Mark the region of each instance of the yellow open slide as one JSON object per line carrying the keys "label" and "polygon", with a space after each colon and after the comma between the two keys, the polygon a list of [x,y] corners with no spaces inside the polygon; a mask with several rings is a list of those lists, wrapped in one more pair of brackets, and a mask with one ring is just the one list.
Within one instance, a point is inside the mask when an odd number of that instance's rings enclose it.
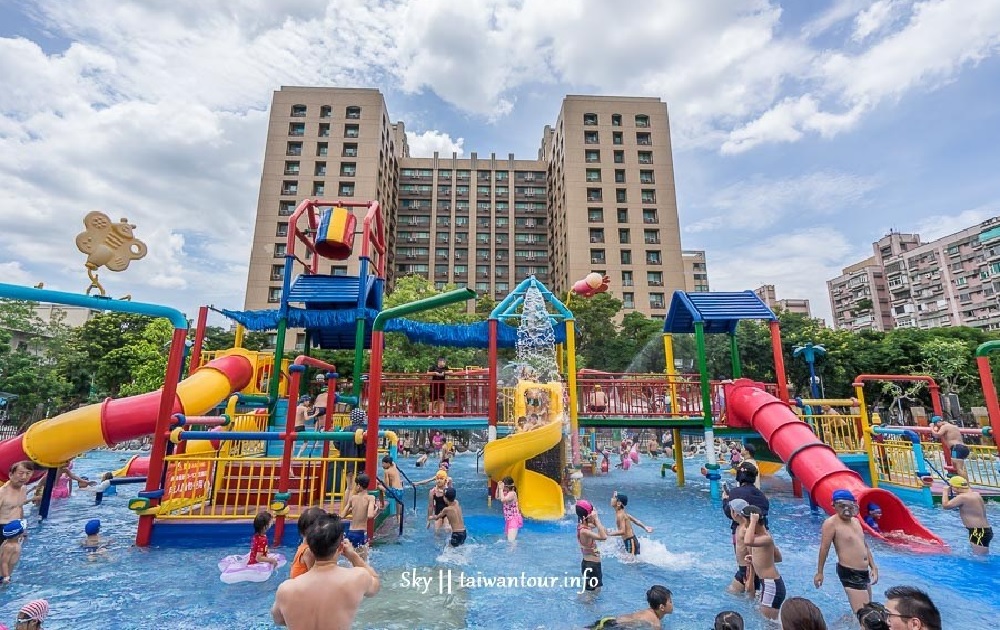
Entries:
{"label": "yellow open slide", "polygon": [[530,430],[517,432],[487,444],[484,450],[484,468],[491,480],[498,482],[507,476],[512,477],[516,486],[520,510],[525,517],[541,520],[553,520],[562,518],[565,509],[562,489],[559,483],[541,474],[525,469],[526,461],[557,446],[562,438],[563,400],[561,383],[544,384],[520,381],[517,386],[515,400],[515,413],[517,417],[528,415],[526,393],[532,390],[540,390],[547,398],[547,413],[545,425]]}

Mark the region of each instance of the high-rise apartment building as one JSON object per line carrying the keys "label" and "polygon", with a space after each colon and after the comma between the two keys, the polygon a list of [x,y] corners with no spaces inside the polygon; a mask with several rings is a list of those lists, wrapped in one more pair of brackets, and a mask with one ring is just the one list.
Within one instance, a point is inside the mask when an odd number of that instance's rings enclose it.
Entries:
{"label": "high-rise apartment building", "polygon": [[811,312],[810,303],[808,299],[800,299],[796,298],[786,299],[777,299],[775,286],[771,284],[766,284],[753,291],[763,302],[773,309],[777,308],[788,312],[795,313],[808,317],[812,317]]}
{"label": "high-rise apartment building", "polygon": [[[441,287],[450,283],[470,286],[480,294],[502,299],[520,281],[533,274],[561,295],[591,271],[611,276],[611,293],[623,300],[624,307],[663,318],[672,292],[686,287],[674,186],[667,104],[653,97],[566,96],[555,125],[544,128],[540,154],[530,161],[492,155],[409,157],[403,122],[391,123],[382,94],[374,89],[283,87],[273,95],[245,304],[245,309],[273,308],[280,298],[288,217],[303,198],[377,200],[385,207],[390,243],[387,268],[392,275],[419,274]],[[356,273],[357,259],[323,265],[321,273]],[[703,254],[690,273],[697,286],[708,286]]]}
{"label": "high-rise apartment building", "polygon": [[[960,326],[967,326],[990,330],[1000,329],[1000,307],[996,295],[1000,288],[1000,217],[995,217],[928,243],[922,243],[919,234],[903,234],[892,232],[873,244],[875,266],[884,276],[888,300],[874,300],[872,317],[889,322],[886,328]],[[843,308],[844,318],[838,311],[838,297],[833,290],[839,278],[828,283],[835,317],[840,328],[842,319],[847,320],[855,313],[853,309]]]}
{"label": "high-rise apartment building", "polygon": [[877,256],[872,257],[844,268],[841,275],[827,282],[835,328],[855,331],[868,330],[886,331],[892,328],[892,319],[889,313],[889,295],[882,266],[878,264]]}
{"label": "high-rise apartment building", "polygon": [[704,250],[682,250],[682,260],[684,268],[685,286],[685,291],[690,292],[706,292],[710,291],[708,278],[706,254]]}

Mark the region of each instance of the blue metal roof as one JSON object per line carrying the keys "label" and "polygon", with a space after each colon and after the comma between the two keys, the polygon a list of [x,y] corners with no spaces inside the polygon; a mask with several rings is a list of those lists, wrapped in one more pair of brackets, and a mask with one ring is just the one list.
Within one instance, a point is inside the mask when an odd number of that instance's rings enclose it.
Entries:
{"label": "blue metal roof", "polygon": [[672,298],[669,312],[664,322],[664,333],[691,333],[695,331],[694,326],[695,322],[703,322],[705,333],[734,333],[739,321],[744,319],[767,320],[777,320],[776,314],[753,292],[748,290],[741,292],[691,292],[675,291]]}
{"label": "blue metal roof", "polygon": [[316,274],[312,275],[304,274],[297,277],[288,293],[287,299],[288,303],[302,303],[311,309],[331,310],[343,308],[358,308],[359,287],[363,285],[365,294],[362,308],[381,310],[383,279],[369,275],[363,280],[356,276],[347,276]]}

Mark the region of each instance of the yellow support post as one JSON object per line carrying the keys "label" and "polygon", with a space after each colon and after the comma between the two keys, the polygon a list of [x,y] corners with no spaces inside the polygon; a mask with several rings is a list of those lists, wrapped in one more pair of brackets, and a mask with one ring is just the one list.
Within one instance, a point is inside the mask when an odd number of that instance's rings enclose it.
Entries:
{"label": "yellow support post", "polygon": [[674,428],[672,431],[673,438],[674,458],[674,465],[676,469],[676,477],[678,487],[683,487],[685,483],[683,451],[683,447],[681,441],[681,432],[679,428]]}
{"label": "yellow support post", "polygon": [[238,348],[242,348],[243,346],[245,330],[244,326],[238,323],[235,332],[234,347]]}
{"label": "yellow support post", "polygon": [[676,369],[671,333],[663,333],[663,339],[665,355],[665,372],[667,377],[670,396],[670,406],[671,412],[677,407],[677,392]]}
{"label": "yellow support post", "polygon": [[863,437],[868,458],[869,469],[871,478],[871,486],[874,488],[878,487],[878,476],[875,461],[872,434],[870,423],[863,392],[863,385],[859,384],[855,388],[861,421]]}
{"label": "yellow support post", "polygon": [[557,369],[561,371],[564,369],[564,345],[561,343],[555,345]]}
{"label": "yellow support post", "polygon": [[[576,374],[575,347],[575,322],[572,320],[566,320],[566,351],[567,373],[567,386],[569,389],[569,399],[571,431],[571,435],[578,435],[579,426],[578,421],[577,386]],[[581,463],[575,460],[573,464],[578,467]]]}

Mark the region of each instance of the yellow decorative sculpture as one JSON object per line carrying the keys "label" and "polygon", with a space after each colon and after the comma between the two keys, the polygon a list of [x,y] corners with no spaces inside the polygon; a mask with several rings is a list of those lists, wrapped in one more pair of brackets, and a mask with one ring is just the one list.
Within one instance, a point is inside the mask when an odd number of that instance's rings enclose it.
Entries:
{"label": "yellow decorative sculpture", "polygon": [[131,262],[142,258],[148,253],[146,244],[134,236],[135,225],[129,224],[126,218],[122,218],[119,223],[113,223],[107,215],[98,211],[91,211],[84,218],[85,231],[76,236],[76,244],[80,252],[89,255],[85,264],[91,283],[86,292],[88,295],[96,289],[102,297],[107,295],[98,278],[96,271],[103,266],[112,271],[118,272],[126,270]]}

